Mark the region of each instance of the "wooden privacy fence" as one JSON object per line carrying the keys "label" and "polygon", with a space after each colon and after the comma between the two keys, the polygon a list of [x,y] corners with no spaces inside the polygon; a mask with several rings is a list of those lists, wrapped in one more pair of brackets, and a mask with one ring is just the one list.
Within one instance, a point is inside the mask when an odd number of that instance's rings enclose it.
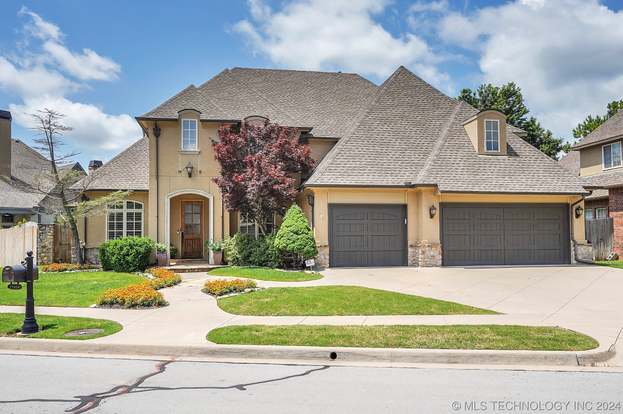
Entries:
{"label": "wooden privacy fence", "polygon": [[38,225],[32,221],[27,223],[7,229],[0,230],[0,266],[12,265],[19,264],[26,256],[26,251],[33,251],[34,257],[37,257],[37,247]]}
{"label": "wooden privacy fence", "polygon": [[607,257],[612,250],[613,244],[613,218],[606,218],[604,219],[600,219],[588,220],[585,222],[586,226],[586,239],[592,244],[594,255],[596,260],[606,260]]}

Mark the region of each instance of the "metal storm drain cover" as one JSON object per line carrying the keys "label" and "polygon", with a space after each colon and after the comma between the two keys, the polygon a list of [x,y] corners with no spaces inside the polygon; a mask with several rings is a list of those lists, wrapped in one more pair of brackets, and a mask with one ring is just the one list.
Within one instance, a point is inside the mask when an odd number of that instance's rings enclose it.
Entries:
{"label": "metal storm drain cover", "polygon": [[104,332],[104,330],[99,328],[89,328],[85,329],[81,329],[68,332],[63,335],[67,337],[72,337],[85,336],[99,334]]}

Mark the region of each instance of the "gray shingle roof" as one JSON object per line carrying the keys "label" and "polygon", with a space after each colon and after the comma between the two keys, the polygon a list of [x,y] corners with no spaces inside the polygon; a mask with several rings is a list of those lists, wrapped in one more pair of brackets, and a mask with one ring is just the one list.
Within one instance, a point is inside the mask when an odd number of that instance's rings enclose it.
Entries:
{"label": "gray shingle roof", "polygon": [[623,168],[618,168],[612,170],[606,171],[602,173],[594,175],[581,177],[586,187],[595,188],[603,188],[618,187],[623,186]]}
{"label": "gray shingle roof", "polygon": [[585,197],[586,200],[591,200],[607,198],[609,197],[609,191],[606,189],[594,189],[591,194]]}
{"label": "gray shingle roof", "polygon": [[511,128],[507,128],[507,140],[509,156],[490,156],[477,154],[462,124],[478,111],[467,104],[448,97],[416,76],[402,66],[382,85],[350,134],[338,142],[334,148],[320,164],[305,185],[312,186],[350,185],[377,186],[403,186],[407,181],[417,185],[437,185],[440,191],[581,194],[585,192],[579,179],[561,167],[558,163],[536,149],[512,132]]}
{"label": "gray shingle roof", "polygon": [[574,175],[579,176],[580,172],[580,151],[571,151],[564,155],[558,162],[561,166],[570,172]]}
{"label": "gray shingle roof", "polygon": [[259,115],[283,125],[298,127],[313,128],[312,135],[319,137],[342,137],[352,125],[353,120],[367,105],[374,95],[377,88],[373,83],[356,74],[286,70],[237,68],[225,70],[199,87],[191,85],[140,118],[177,119],[179,110],[194,109],[200,111],[200,118],[204,120],[240,120],[248,116]]}
{"label": "gray shingle roof", "polygon": [[574,148],[579,148],[588,146],[607,141],[614,138],[619,137],[623,135],[623,111],[619,111],[575,145]]}
{"label": "gray shingle roof", "polygon": [[72,188],[78,189],[97,190],[135,190],[140,191],[149,189],[149,142],[147,138],[141,138],[108,162],[94,172],[92,176],[88,176],[76,183]]}

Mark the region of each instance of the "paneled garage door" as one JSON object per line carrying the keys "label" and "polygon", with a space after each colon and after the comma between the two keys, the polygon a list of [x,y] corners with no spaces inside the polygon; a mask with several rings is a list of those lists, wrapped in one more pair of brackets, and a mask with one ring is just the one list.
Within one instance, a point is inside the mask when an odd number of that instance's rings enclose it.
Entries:
{"label": "paneled garage door", "polygon": [[512,204],[508,205],[490,204],[448,204],[441,204],[443,265],[506,265],[539,264],[561,264],[570,262],[570,237],[567,205],[536,204]]}
{"label": "paneled garage door", "polygon": [[406,246],[406,205],[377,205],[331,204],[329,209],[330,266],[336,267],[377,266],[397,266],[406,265],[407,261]]}

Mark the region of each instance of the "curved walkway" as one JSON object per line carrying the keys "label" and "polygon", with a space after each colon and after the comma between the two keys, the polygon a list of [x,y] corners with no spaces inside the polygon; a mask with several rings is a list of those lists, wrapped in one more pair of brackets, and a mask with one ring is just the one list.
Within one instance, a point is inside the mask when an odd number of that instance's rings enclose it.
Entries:
{"label": "curved walkway", "polygon": [[[503,315],[341,316],[274,317],[266,316],[239,316],[226,313],[218,307],[215,299],[199,291],[208,277],[205,273],[183,274],[182,284],[161,291],[171,305],[163,308],[142,310],[37,307],[37,313],[70,316],[81,316],[115,320],[124,326],[123,331],[114,335],[96,339],[91,342],[123,344],[176,345],[210,345],[205,338],[206,333],[218,326],[248,324],[329,324],[339,325],[356,324],[374,325],[381,324],[510,324],[563,326],[595,337],[600,343],[600,349],[607,349],[615,340],[623,325],[623,270],[592,266],[561,266],[555,267],[461,268],[394,268],[330,269],[325,271],[323,279],[305,282],[275,282],[257,281],[262,287],[285,286],[357,285],[425,296],[500,311]],[[0,312],[22,312],[24,307],[0,306]]]}

